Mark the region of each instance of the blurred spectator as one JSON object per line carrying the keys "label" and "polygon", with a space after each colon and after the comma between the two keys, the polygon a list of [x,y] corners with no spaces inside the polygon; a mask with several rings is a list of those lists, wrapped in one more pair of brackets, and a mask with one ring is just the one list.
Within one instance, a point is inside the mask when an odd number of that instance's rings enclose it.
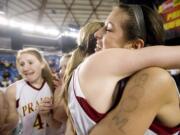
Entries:
{"label": "blurred spectator", "polygon": [[60,57],[56,55],[49,55],[45,56],[45,58],[47,61],[53,73],[57,73],[59,68],[59,61]]}
{"label": "blurred spectator", "polygon": [[6,87],[8,86],[15,81],[17,76],[19,75],[15,65],[15,57],[14,55],[4,54],[5,55],[0,55],[0,86],[2,87]]}
{"label": "blurred spectator", "polygon": [[10,73],[8,71],[4,71],[3,76],[3,77],[0,83],[0,87],[7,87],[13,82],[9,79],[10,77]]}
{"label": "blurred spectator", "polygon": [[58,74],[60,79],[63,78],[65,72],[68,62],[72,55],[71,53],[67,53],[69,54],[64,54],[61,58],[59,62],[60,63],[59,74]]}

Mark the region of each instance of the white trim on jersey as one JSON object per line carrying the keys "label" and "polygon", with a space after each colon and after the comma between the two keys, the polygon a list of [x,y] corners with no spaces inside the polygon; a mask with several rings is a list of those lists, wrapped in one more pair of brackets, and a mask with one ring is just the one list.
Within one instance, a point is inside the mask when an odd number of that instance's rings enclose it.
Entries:
{"label": "white trim on jersey", "polygon": [[77,100],[76,95],[75,97],[75,92],[80,96],[83,98],[85,97],[82,92],[80,88],[78,79],[77,70],[75,70],[75,71],[70,82],[68,90],[69,97],[68,98],[68,106],[74,123],[73,123],[76,130],[77,135],[88,135],[88,131],[96,124],[86,113],[81,106]]}

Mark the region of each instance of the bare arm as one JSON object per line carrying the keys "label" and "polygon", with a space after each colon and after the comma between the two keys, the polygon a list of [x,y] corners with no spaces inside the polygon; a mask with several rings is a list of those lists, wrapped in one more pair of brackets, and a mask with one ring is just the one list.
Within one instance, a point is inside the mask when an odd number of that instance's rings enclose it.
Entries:
{"label": "bare arm", "polygon": [[66,122],[67,118],[67,114],[66,113],[64,99],[61,100],[60,98],[62,94],[62,86],[60,86],[55,90],[54,97],[54,103],[53,114],[53,118],[58,121],[61,122]]}
{"label": "bare arm", "polygon": [[[146,130],[147,130],[159,111],[164,105],[169,103],[171,101],[171,97],[169,93],[174,87],[170,81],[169,80],[169,75],[162,70],[157,68],[154,69],[152,68],[145,70],[138,73],[129,81],[125,89],[125,91],[121,100],[117,107],[113,110],[97,125],[92,130],[90,134],[91,135],[107,134],[120,135],[140,135],[144,134]],[[177,112],[176,116],[177,121],[174,122],[177,124],[180,122],[180,113]]]}
{"label": "bare arm", "polygon": [[4,93],[0,90],[0,117],[1,115],[0,120],[0,125],[3,125],[5,122],[7,115],[8,111],[9,107],[8,109],[8,104],[5,98],[5,97]]}
{"label": "bare arm", "polygon": [[116,48],[111,49],[107,49],[93,55],[86,61],[84,65],[86,66],[87,72],[92,71],[91,73],[93,72],[98,73],[98,75],[102,74],[103,75],[114,76],[121,77],[117,79],[120,79],[125,76],[126,76],[139,70],[148,67],[155,66],[165,68],[180,68],[179,60],[180,56],[180,46],[175,46],[171,47],[165,46],[155,46],[151,47],[147,47],[140,49],[133,50]]}
{"label": "bare arm", "polygon": [[0,90],[0,134],[5,135],[5,134],[7,131],[6,125],[7,125],[6,121],[8,114],[8,109],[9,109],[7,101],[3,92]]}
{"label": "bare arm", "polygon": [[6,91],[6,98],[9,105],[9,109],[8,116],[6,121],[7,125],[6,127],[8,130],[8,132],[10,135],[13,130],[14,129],[16,128],[18,121],[18,117],[19,119],[18,114],[16,108],[16,88],[14,84],[10,86],[9,86]]}
{"label": "bare arm", "polygon": [[[80,84],[82,91],[90,105],[94,107],[98,112],[104,113],[108,111],[111,106],[113,91],[114,93],[114,88],[116,85],[118,81],[135,72],[144,68],[148,67],[157,66],[155,67],[173,68],[177,67],[176,68],[180,67],[180,61],[179,63],[180,53],[180,46],[166,47],[168,46],[155,46],[151,47],[148,47],[140,49],[135,49],[135,50],[115,48],[110,49],[106,49],[100,52],[98,52],[94,54],[88,58],[82,63],[80,68],[79,71],[79,78]],[[94,98],[98,97],[97,96],[97,95],[101,95],[96,102],[95,102]],[[102,92],[103,89],[103,94]]]}

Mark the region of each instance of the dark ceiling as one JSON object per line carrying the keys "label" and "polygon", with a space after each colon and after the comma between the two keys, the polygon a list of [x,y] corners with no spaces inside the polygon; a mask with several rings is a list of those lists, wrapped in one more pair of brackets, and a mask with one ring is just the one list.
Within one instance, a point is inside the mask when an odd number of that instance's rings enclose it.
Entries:
{"label": "dark ceiling", "polygon": [[[131,4],[144,4],[152,8],[158,7],[164,0],[0,0],[0,9],[6,13],[4,15],[6,18],[15,20],[19,22],[24,21],[30,23],[41,25],[47,28],[53,27],[61,31],[61,32],[69,28],[73,28],[78,29],[89,21],[96,19],[104,21],[108,14],[112,10],[112,6],[120,2]],[[73,48],[75,39],[69,40],[66,38],[54,40],[55,39],[44,39],[36,37],[32,37],[23,35],[20,31],[16,29],[0,28],[0,37],[10,36],[12,43],[12,49],[19,50],[25,44],[39,46],[44,46],[45,50],[49,48],[51,50],[56,50],[69,51],[69,48]]]}

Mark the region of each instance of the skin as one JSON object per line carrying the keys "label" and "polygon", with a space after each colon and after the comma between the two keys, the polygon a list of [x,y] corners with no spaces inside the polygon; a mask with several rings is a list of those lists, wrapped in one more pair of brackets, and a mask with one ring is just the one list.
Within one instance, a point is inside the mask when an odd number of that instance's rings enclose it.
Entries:
{"label": "skin", "polygon": [[[125,48],[130,46],[133,45],[133,42],[126,41],[124,35],[123,37],[123,32],[122,28],[119,28],[119,22],[123,22],[120,20],[124,20],[122,18],[124,17],[125,19],[128,17],[123,14],[119,14],[119,9],[117,9],[110,13],[110,14],[105,22],[105,26],[94,34],[97,39],[97,44],[101,44],[102,42],[102,50],[105,50],[111,48],[120,48],[124,47]],[[105,94],[107,100],[105,102],[103,99],[103,95],[101,100],[101,98],[99,98],[100,102],[96,104],[93,100],[91,102],[91,98],[95,96],[93,90],[92,93],[86,91],[91,91],[86,89],[89,89],[87,86],[83,86],[83,84],[87,84],[86,83],[83,79],[87,76],[90,74],[86,74],[82,79],[80,77],[80,81],[82,80],[82,85],[81,87],[83,91],[85,89],[83,92],[87,98],[89,97],[89,100],[88,100],[93,107],[98,111],[101,113],[104,113],[110,108],[111,104],[112,90],[110,93],[111,85],[107,86],[104,90],[106,91],[106,96]],[[104,76],[105,75],[109,76],[110,75],[108,75],[102,71],[102,67],[94,69],[97,71],[92,71],[92,69],[88,69],[90,70],[96,74],[95,76],[101,80],[105,77],[106,79],[106,76]],[[115,78],[117,79],[112,78],[111,83],[115,85],[120,78]],[[97,60],[97,63],[94,62],[89,64],[96,65],[100,61],[102,60]],[[100,63],[103,65],[109,65],[106,63]],[[140,42],[135,45],[143,44]],[[81,69],[80,71],[80,76],[81,76]],[[96,79],[92,79],[96,81],[98,80]],[[98,83],[93,81],[92,83]],[[103,86],[99,85],[100,88]],[[104,68],[103,68],[105,72],[106,72]],[[102,73],[105,74],[103,75],[102,76]],[[103,82],[99,82],[100,84]],[[84,74],[84,73],[82,73],[83,74],[82,77]],[[108,82],[110,80],[109,78]],[[84,72],[83,70],[82,72]],[[106,83],[105,81],[104,83]],[[90,97],[88,96],[90,95]],[[108,58],[107,59],[108,61]],[[123,78],[123,75],[122,76]]]}
{"label": "skin", "polygon": [[8,131],[8,129],[11,125],[11,123],[7,122],[7,118],[9,114],[8,110],[9,108],[6,98],[4,93],[0,90],[0,109],[1,107],[0,112],[0,117],[1,115],[0,120],[0,133],[1,135],[5,135],[9,134]]}
{"label": "skin", "polygon": [[102,50],[112,48],[128,48],[128,47],[133,44],[128,44],[129,42],[124,35],[123,29],[119,26],[121,22],[123,24],[125,19],[126,21],[127,17],[121,10],[116,8],[116,9],[112,10],[114,11],[110,13],[105,22],[105,23],[104,27],[103,27],[95,33],[95,36],[97,40],[97,47],[101,49]]}
{"label": "skin", "polygon": [[30,54],[26,53],[22,54],[19,60],[19,67],[18,69],[24,79],[30,83],[34,86],[38,88],[39,87],[40,87],[44,80],[41,75],[43,67],[44,67],[44,64],[39,61],[36,57]]}
{"label": "skin", "polygon": [[0,117],[1,115],[0,121],[0,125],[2,125],[4,123],[8,113],[8,108],[7,101],[6,101],[4,93],[1,91],[0,92],[0,98],[1,96],[0,101],[0,105],[2,108],[0,112]]}
{"label": "skin", "polygon": [[[177,90],[174,82],[170,76],[165,70],[158,68],[151,68],[145,69],[135,74],[130,80],[126,86],[125,91],[122,98],[120,102],[115,109],[108,114],[97,126],[95,126],[90,135],[107,134],[113,133],[115,135],[130,135],[128,134],[134,135],[138,135],[143,134],[149,127],[154,118],[156,117],[165,125],[169,127],[173,127],[177,125],[180,121],[180,115],[179,102],[177,94]],[[157,81],[151,81],[155,79]]]}

